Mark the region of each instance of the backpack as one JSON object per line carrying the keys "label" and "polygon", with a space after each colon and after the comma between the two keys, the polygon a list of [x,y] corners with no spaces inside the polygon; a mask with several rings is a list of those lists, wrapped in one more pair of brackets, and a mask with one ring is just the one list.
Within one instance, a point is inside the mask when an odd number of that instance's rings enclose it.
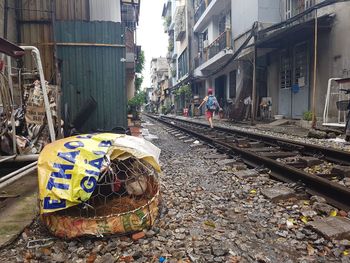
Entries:
{"label": "backpack", "polygon": [[213,111],[217,110],[218,107],[219,109],[219,105],[217,100],[215,96],[210,96],[209,95],[208,100],[206,104],[207,109]]}

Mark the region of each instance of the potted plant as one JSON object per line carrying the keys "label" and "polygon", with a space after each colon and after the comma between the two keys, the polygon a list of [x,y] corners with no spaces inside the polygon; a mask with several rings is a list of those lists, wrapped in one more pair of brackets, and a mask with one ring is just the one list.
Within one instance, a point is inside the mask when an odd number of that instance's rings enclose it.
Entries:
{"label": "potted plant", "polygon": [[303,112],[303,118],[304,119],[300,120],[300,125],[301,127],[306,129],[310,129],[312,125],[313,113],[310,111],[307,111]]}
{"label": "potted plant", "polygon": [[128,101],[128,114],[132,114],[134,120],[138,120],[139,118],[140,107],[146,102],[146,93],[142,91],[138,93],[133,97],[133,98]]}

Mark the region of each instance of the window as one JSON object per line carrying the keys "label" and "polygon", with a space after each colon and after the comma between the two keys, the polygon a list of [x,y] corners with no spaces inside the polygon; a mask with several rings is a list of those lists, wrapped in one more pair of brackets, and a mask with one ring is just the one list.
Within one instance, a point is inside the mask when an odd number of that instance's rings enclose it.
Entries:
{"label": "window", "polygon": [[293,84],[298,84],[301,88],[307,85],[308,81],[308,52],[307,43],[301,43],[296,45],[288,50],[283,51],[281,54],[280,85],[281,89],[291,88]]}
{"label": "window", "polygon": [[236,70],[229,72],[229,98],[235,98],[236,96]]}
{"label": "window", "polygon": [[123,26],[127,27],[128,28],[133,31],[136,30],[136,13],[135,6],[128,4],[122,4],[121,9],[121,18]]}
{"label": "window", "polygon": [[314,5],[315,5],[315,0],[305,0],[305,10],[308,9]]}
{"label": "window", "polygon": [[[208,30],[206,30],[202,33],[199,33],[198,38],[198,52],[202,53],[204,50],[204,49],[208,43],[207,44],[208,40]],[[206,43],[206,44],[203,43],[207,42]]]}
{"label": "window", "polygon": [[298,84],[302,87],[304,86],[307,80],[307,67],[308,63],[307,56],[307,45],[306,43],[302,43],[295,46],[294,53],[294,84]]}
{"label": "window", "polygon": [[198,38],[198,52],[201,52],[199,53],[203,52],[204,48],[203,37],[204,35],[201,33],[199,33]]}
{"label": "window", "polygon": [[219,31],[219,35],[225,31],[226,27],[226,15],[222,15],[224,16],[220,17],[218,25]]}
{"label": "window", "polygon": [[[316,1],[317,0],[284,0],[285,5],[284,8],[285,14],[285,18],[286,20],[289,19],[294,16],[299,14],[306,10],[315,5]],[[312,17],[312,14],[309,14],[304,17],[308,18]]]}
{"label": "window", "polygon": [[188,73],[188,59],[187,50],[186,48],[180,56],[179,55],[178,62],[178,69],[179,79]]}
{"label": "window", "polygon": [[286,20],[292,17],[292,0],[285,0],[285,18]]}
{"label": "window", "polygon": [[291,88],[292,76],[292,70],[290,54],[289,55],[288,51],[283,51],[281,54],[281,62],[280,81],[280,88],[283,89]]}

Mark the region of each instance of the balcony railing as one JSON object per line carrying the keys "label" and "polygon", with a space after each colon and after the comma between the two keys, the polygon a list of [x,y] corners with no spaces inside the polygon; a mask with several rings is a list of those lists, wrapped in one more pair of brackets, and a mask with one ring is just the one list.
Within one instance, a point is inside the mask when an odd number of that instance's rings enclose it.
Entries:
{"label": "balcony railing", "polygon": [[210,59],[224,49],[230,47],[230,31],[227,30],[220,34],[218,38],[209,45],[207,49],[209,59]]}
{"label": "balcony railing", "polygon": [[194,20],[195,18],[195,22],[196,24],[205,11],[207,7],[208,7],[212,0],[202,0],[197,9],[195,13]]}
{"label": "balcony railing", "polygon": [[231,48],[231,34],[230,30],[227,30],[220,34],[218,38],[213,41],[209,46],[205,48],[203,52],[198,55],[194,60],[195,66],[196,68],[215,56],[216,55],[223,50],[227,48]]}
{"label": "balcony railing", "polygon": [[[321,1],[323,0],[302,0],[304,1],[296,0],[291,0],[290,5],[285,11],[285,18],[286,20],[291,18],[301,13],[310,8]],[[308,20],[309,19],[314,18],[314,12],[313,12],[303,16],[303,17],[299,19],[299,22]]]}

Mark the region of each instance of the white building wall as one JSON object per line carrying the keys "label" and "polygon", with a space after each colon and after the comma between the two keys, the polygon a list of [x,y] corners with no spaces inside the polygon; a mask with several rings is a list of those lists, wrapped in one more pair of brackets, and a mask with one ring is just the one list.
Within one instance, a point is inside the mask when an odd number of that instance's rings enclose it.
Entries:
{"label": "white building wall", "polygon": [[272,24],[281,22],[284,18],[283,5],[283,1],[279,0],[259,0],[258,5],[258,16],[259,22],[263,23],[265,27],[266,26],[272,25]]}
{"label": "white building wall", "polygon": [[247,31],[251,28],[254,22],[258,20],[258,4],[259,0],[232,0],[231,4],[232,4],[231,12],[232,20],[231,18],[232,24],[232,31],[233,39],[237,38],[238,36]]}
{"label": "white building wall", "polygon": [[238,36],[252,28],[253,22],[257,21],[261,23],[266,26],[282,21],[283,17],[284,17],[282,12],[283,8],[283,0],[248,0],[250,1],[242,0],[232,0],[232,15],[231,13],[232,21],[232,27],[233,39],[237,38]]}

